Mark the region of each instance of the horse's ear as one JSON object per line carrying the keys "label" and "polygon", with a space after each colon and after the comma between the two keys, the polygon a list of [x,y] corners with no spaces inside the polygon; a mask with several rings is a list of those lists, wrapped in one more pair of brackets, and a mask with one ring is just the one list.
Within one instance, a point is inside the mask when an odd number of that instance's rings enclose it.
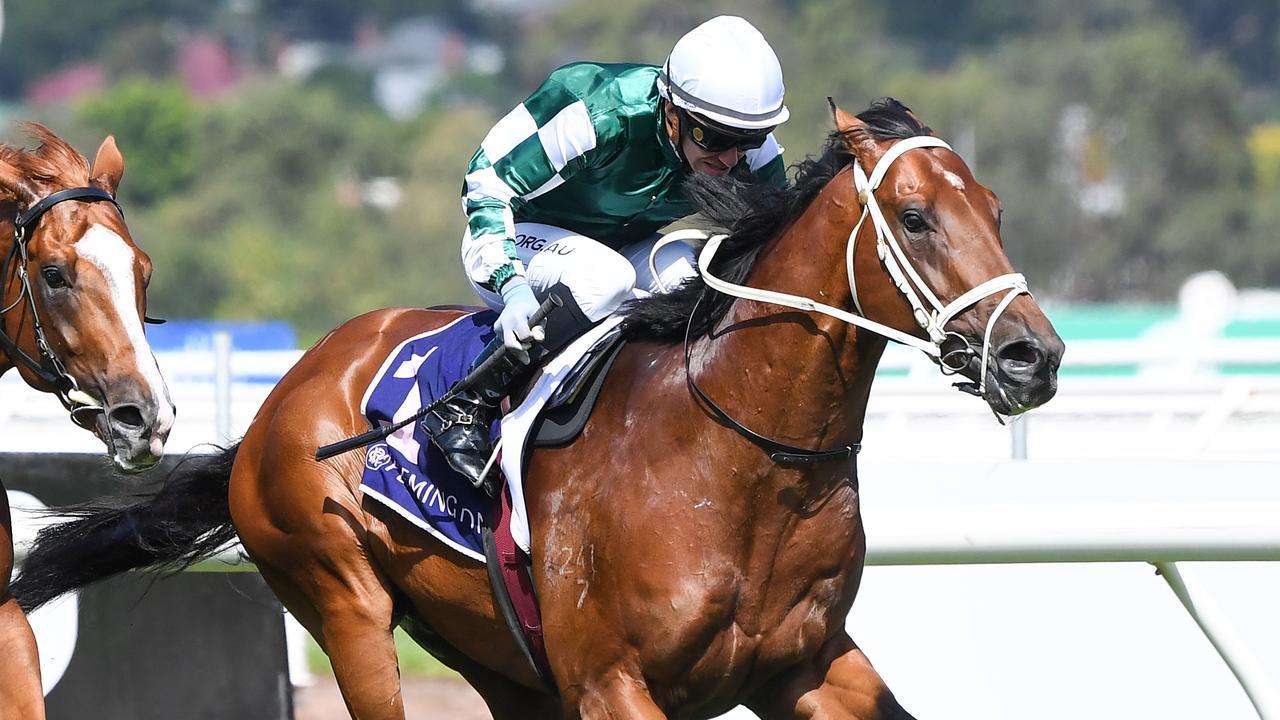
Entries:
{"label": "horse's ear", "polygon": [[91,184],[105,190],[114,196],[124,172],[124,160],[115,143],[114,136],[108,135],[99,148],[91,169],[90,176]]}
{"label": "horse's ear", "polygon": [[828,98],[833,114],[836,127],[842,138],[847,150],[855,155],[865,167],[874,167],[874,159],[879,155],[879,145],[868,131],[865,123],[857,117],[846,112],[835,104],[832,99]]}
{"label": "horse's ear", "polygon": [[858,129],[864,128],[865,124],[857,117],[849,114],[841,108],[831,102],[834,119],[837,129],[843,134],[848,134]]}

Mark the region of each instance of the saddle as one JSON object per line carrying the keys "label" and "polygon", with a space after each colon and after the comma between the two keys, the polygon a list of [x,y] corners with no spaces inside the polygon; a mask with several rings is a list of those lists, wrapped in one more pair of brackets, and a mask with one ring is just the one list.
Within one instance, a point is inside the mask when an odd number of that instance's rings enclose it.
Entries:
{"label": "saddle", "polygon": [[570,443],[581,433],[593,408],[608,372],[624,344],[620,328],[615,328],[603,337],[574,365],[565,381],[549,399],[545,409],[535,426],[531,441],[531,447],[561,447]]}

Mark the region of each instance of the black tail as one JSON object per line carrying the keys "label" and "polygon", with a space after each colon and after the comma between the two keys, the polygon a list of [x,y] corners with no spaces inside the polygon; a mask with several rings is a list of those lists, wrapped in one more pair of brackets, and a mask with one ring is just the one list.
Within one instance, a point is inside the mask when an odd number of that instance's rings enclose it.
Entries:
{"label": "black tail", "polygon": [[76,519],[41,529],[11,589],[13,595],[28,612],[70,591],[132,569],[148,568],[175,573],[216,553],[218,549],[236,536],[229,513],[228,489],[232,466],[239,447],[238,443],[214,455],[189,455],[172,470],[159,491],[148,497],[110,498],[57,509],[58,514]]}

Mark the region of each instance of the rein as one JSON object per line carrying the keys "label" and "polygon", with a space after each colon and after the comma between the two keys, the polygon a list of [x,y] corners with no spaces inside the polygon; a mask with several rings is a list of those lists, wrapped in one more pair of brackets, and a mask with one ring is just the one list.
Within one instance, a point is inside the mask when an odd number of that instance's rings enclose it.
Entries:
{"label": "rein", "polygon": [[28,368],[43,382],[54,387],[57,396],[76,424],[87,427],[77,414],[87,412],[100,412],[105,409],[98,401],[81,389],[52,349],[40,320],[27,270],[29,238],[45,213],[57,204],[67,201],[95,202],[104,201],[112,203],[123,216],[123,212],[115,198],[103,189],[91,187],[80,187],[57,191],[43,198],[14,219],[14,232],[12,244],[0,271],[0,279],[7,279],[16,257],[16,271],[21,283],[20,296],[10,305],[0,310],[0,314],[6,313],[20,304],[25,297],[31,313],[36,345],[40,356],[38,361],[19,347],[18,343],[6,333],[0,322],[0,344],[12,359]]}
{"label": "rein", "polygon": [[753,431],[738,422],[712,400],[697,384],[689,368],[691,355],[690,333],[694,317],[702,299],[700,295],[690,315],[684,342],[684,355],[687,385],[690,389],[708,408],[716,417],[738,433],[768,453],[773,461],[780,464],[805,464],[854,457],[860,450],[860,444],[848,445],[828,450],[814,450],[803,448],[774,440]]}
{"label": "rein", "polygon": [[[898,141],[885,152],[868,177],[855,157],[852,162],[854,181],[863,213],[850,233],[846,248],[846,267],[856,315],[806,297],[734,284],[713,276],[708,269],[727,234],[708,236],[698,230],[683,230],[668,234],[651,252],[650,263],[659,246],[672,242],[706,239],[698,260],[699,272],[708,287],[733,297],[823,314],[925,352],[948,375],[962,371],[976,353],[964,337],[943,327],[954,318],[987,297],[1008,290],[986,322],[976,396],[984,395],[991,337],[995,322],[1019,294],[1030,294],[1023,274],[1007,273],[982,283],[944,305],[924,282],[901,247],[873,194],[894,161],[912,149],[938,147],[954,151],[944,140],[931,136],[916,136]],[[867,318],[859,302],[853,269],[857,236],[869,216],[876,231],[877,254],[895,286],[911,306],[913,317],[928,336],[928,341]],[[801,449],[757,434],[732,418],[697,386],[690,368],[691,353],[689,335],[697,303],[690,315],[685,338],[685,367],[688,386],[716,417],[768,453],[776,463],[817,462],[854,456],[861,448],[857,444],[825,451]],[[944,346],[959,339],[960,347],[948,350]]]}

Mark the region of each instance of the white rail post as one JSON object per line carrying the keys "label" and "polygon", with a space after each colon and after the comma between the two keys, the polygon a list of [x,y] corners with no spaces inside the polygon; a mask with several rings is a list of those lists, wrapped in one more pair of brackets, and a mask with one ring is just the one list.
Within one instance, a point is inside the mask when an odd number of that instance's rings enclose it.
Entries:
{"label": "white rail post", "polygon": [[230,442],[231,436],[231,385],[232,381],[231,370],[232,338],[228,330],[214,332],[213,341],[215,360],[214,380],[215,384],[215,426],[216,442],[224,445]]}
{"label": "white rail post", "polygon": [[1198,589],[1196,598],[1174,562],[1155,562],[1155,566],[1233,674],[1262,720],[1280,720],[1280,697],[1276,696],[1269,679],[1264,676],[1261,667],[1246,646],[1222,618],[1221,614],[1205,594],[1202,587]]}
{"label": "white rail post", "polygon": [[1028,457],[1027,442],[1027,425],[1028,419],[1026,413],[1010,419],[1009,424],[1011,439],[1011,458],[1017,460],[1026,460]]}

